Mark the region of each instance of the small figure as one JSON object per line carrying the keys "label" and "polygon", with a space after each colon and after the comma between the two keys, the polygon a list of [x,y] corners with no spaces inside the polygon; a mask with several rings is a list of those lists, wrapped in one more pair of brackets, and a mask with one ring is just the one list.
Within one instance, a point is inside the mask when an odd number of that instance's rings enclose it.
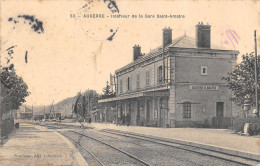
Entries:
{"label": "small figure", "polygon": [[126,123],[128,127],[130,124],[130,116],[128,112],[127,114],[126,119]]}
{"label": "small figure", "polygon": [[91,117],[89,117],[88,123],[91,124]]}

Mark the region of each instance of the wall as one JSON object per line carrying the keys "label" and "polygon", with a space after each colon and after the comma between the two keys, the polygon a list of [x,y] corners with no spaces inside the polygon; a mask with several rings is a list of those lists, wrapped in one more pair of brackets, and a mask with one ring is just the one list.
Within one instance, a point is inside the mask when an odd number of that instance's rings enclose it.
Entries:
{"label": "wall", "polygon": [[[224,117],[232,117],[232,102],[228,99],[231,95],[231,91],[226,87],[222,86],[220,86],[218,91],[202,90],[201,91],[197,90],[190,90],[188,85],[178,85],[176,89],[176,121],[193,121],[199,123],[204,123],[206,119],[208,120],[211,125],[212,116],[216,116],[216,102],[225,102],[224,105]],[[189,101],[195,104],[191,104],[191,119],[184,119],[183,116],[183,104],[180,104],[186,101]]]}
{"label": "wall", "polygon": [[[227,74],[227,73],[232,71],[232,67],[231,56],[227,55],[228,56],[223,56],[219,55],[218,57],[211,57],[211,55],[203,54],[202,54],[195,56],[191,56],[191,54],[179,53],[177,57],[176,58],[176,65],[175,69],[176,73],[176,78],[178,83],[185,82],[192,83],[196,82],[196,83],[200,82],[205,83],[227,83],[221,78],[228,75]],[[201,66],[207,66],[208,68],[208,72],[207,76],[205,76],[201,75]]]}
{"label": "wall", "polygon": [[[143,90],[151,88],[157,86],[157,68],[162,65],[163,65],[162,57],[157,57],[155,60],[148,62],[138,66],[133,70],[128,72],[126,72],[120,75],[118,75],[118,93],[116,94],[121,94],[120,91],[120,81],[122,78],[123,88],[123,94],[125,93]],[[146,85],[146,71],[149,70],[149,86]],[[128,81],[127,78],[130,77],[131,86],[131,90],[128,90],[127,81]],[[139,72],[139,89],[137,86],[137,75]]]}
{"label": "wall", "polygon": [[[2,110],[1,110],[1,114],[0,127],[0,138],[1,138],[0,142],[2,143],[3,139],[3,137],[8,136],[10,132],[14,129],[14,119],[9,117],[12,117],[10,116],[14,117],[14,113],[17,111],[13,110],[10,110],[6,112],[2,112]],[[1,109],[3,109],[5,108],[1,107]]]}
{"label": "wall", "polygon": [[[229,99],[231,98],[232,93],[230,89],[225,86],[225,81],[221,78],[227,75],[227,73],[232,71],[232,62],[230,61],[231,57],[230,55],[221,55],[213,57],[209,54],[204,54],[193,56],[187,53],[180,53],[176,56],[175,69],[175,75],[176,83],[174,87],[173,85],[172,90],[173,94],[175,89],[175,119],[178,124],[175,125],[180,126],[193,126],[194,123],[203,124],[207,119],[210,125],[211,123],[212,117],[216,115],[216,102],[224,102],[224,117],[232,117],[232,103]],[[191,119],[183,118],[183,101],[188,101],[192,102],[191,107]],[[190,85],[211,85],[215,86],[219,88],[218,90],[198,90],[190,89]],[[207,66],[207,75],[201,75],[201,66]]]}

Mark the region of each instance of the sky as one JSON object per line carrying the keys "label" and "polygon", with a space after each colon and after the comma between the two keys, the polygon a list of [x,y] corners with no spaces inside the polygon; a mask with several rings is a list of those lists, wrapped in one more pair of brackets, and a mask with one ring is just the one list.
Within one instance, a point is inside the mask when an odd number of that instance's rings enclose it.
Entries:
{"label": "sky", "polygon": [[[7,66],[6,58],[9,55],[7,49],[14,45],[11,62],[9,62],[14,64],[17,74],[22,77],[27,84],[31,93],[26,99],[26,105],[50,105],[54,99],[54,104],[68,97],[74,96],[80,91],[84,91],[88,89],[93,89],[100,93],[108,80],[110,73],[114,73],[115,70],[133,61],[133,46],[136,44],[140,45],[142,53],[147,53],[152,49],[161,45],[162,41],[162,29],[170,26],[173,30],[173,39],[185,34],[195,38],[195,25],[199,22],[207,23],[211,25],[211,42],[218,45],[226,47],[232,50],[240,50],[239,62],[242,54],[249,53],[254,51],[254,30],[257,30],[258,48],[260,48],[260,1],[220,1],[197,0],[195,1],[147,0],[137,1],[127,0],[115,1],[116,6],[109,5],[109,1],[67,0],[2,0],[0,4],[1,6],[0,24],[1,46],[1,66]],[[156,18],[157,14],[161,15],[165,14],[170,15],[181,15],[185,18]],[[104,14],[105,18],[84,18],[84,13],[86,17],[90,14]],[[236,41],[232,38],[230,39],[227,34],[227,30],[231,30],[236,33]],[[111,18],[111,14],[116,14],[129,15],[129,18]],[[42,22],[43,30],[35,28],[31,27],[37,22]],[[23,16],[33,16],[34,21],[30,25],[30,20]],[[24,58],[27,51],[27,64]],[[138,18],[131,18],[135,14]],[[107,40],[110,36],[113,40]],[[139,18],[140,14],[144,18]]]}

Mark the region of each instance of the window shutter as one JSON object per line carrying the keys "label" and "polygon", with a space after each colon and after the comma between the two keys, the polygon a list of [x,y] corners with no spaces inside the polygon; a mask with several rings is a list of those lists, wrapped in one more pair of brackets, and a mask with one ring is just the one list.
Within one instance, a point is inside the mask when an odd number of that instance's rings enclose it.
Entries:
{"label": "window shutter", "polygon": [[157,85],[159,82],[159,67],[157,67]]}
{"label": "window shutter", "polygon": [[130,82],[129,80],[130,84],[130,90],[132,90],[132,76],[130,76]]}
{"label": "window shutter", "polygon": [[148,72],[148,85],[150,85],[150,69]]}
{"label": "window shutter", "polygon": [[147,78],[146,80],[147,76],[147,70],[145,73],[145,85],[147,85]]}

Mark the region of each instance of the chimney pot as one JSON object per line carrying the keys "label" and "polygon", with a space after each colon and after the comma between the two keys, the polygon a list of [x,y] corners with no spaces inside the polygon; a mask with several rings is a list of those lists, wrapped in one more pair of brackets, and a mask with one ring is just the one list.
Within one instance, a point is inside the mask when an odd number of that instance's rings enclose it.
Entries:
{"label": "chimney pot", "polygon": [[164,28],[163,31],[163,47],[165,47],[170,44],[172,43],[172,30],[169,26],[169,28]]}
{"label": "chimney pot", "polygon": [[141,55],[141,47],[139,45],[135,45],[133,48],[133,59],[134,61],[138,59]]}
{"label": "chimney pot", "polygon": [[209,25],[203,25],[203,22],[201,22],[201,24],[196,25],[196,46],[199,48],[210,48],[211,38],[211,34],[210,36],[211,30],[211,26]]}

